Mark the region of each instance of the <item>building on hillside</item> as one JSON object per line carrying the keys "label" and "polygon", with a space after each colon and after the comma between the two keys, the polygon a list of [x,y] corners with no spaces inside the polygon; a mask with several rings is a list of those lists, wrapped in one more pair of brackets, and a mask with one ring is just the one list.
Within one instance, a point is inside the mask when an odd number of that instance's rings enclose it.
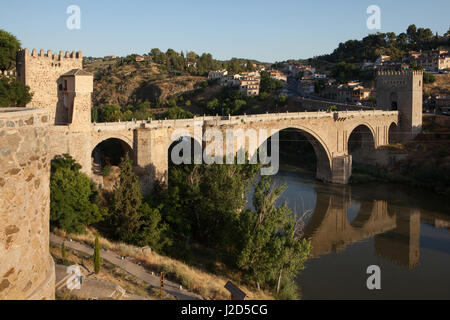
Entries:
{"label": "building on hillside", "polygon": [[411,51],[404,55],[401,62],[412,64],[410,63],[415,63],[424,67],[425,70],[430,71],[437,71],[446,69],[450,69],[450,57],[448,51],[449,50],[437,49],[423,52],[419,52]]}
{"label": "building on hillside", "polygon": [[387,55],[380,55],[375,62],[376,67],[377,66],[381,66],[386,63],[390,61],[391,61],[391,57]]}
{"label": "building on hillside", "polygon": [[344,103],[356,103],[368,100],[374,93],[370,88],[366,88],[357,82],[350,82],[346,84],[334,85],[327,85],[323,91],[320,95],[325,98],[336,101]]}
{"label": "building on hillside", "polygon": [[242,94],[246,96],[255,96],[259,95],[260,87],[260,78],[254,77],[243,77],[238,81],[240,81],[240,85],[239,89]]}
{"label": "building on hillside", "polygon": [[396,71],[402,71],[408,70],[410,66],[408,64],[398,61],[390,61],[382,65],[376,67],[376,70],[379,71],[389,71],[387,70]]}
{"label": "building on hillside", "polygon": [[244,77],[247,77],[260,78],[261,76],[259,72],[257,71],[253,71],[255,72],[245,72],[238,74],[242,77],[240,78]]}
{"label": "building on hillside", "polygon": [[437,71],[446,69],[450,69],[450,58],[448,50],[436,49],[438,50],[433,50],[425,52],[416,59],[416,63],[423,66],[427,71]]}
{"label": "building on hillside", "polygon": [[225,87],[232,87],[239,86],[240,84],[239,80],[243,77],[239,74],[235,74],[233,75],[227,75],[221,78],[220,84]]}
{"label": "building on hillside", "polygon": [[111,55],[109,56],[104,56],[103,60],[108,61],[113,60],[117,58],[117,56]]}
{"label": "building on hillside", "polygon": [[141,62],[145,61],[145,57],[141,56],[137,56],[135,59],[136,62]]}
{"label": "building on hillside", "polygon": [[267,71],[270,77],[270,78],[275,79],[281,81],[287,82],[287,76],[283,73],[277,70],[269,70]]}
{"label": "building on hillside", "polygon": [[228,75],[228,71],[224,69],[225,70],[211,71],[208,74],[208,80],[215,80],[219,79],[219,80],[223,78]]}
{"label": "building on hillside", "polygon": [[315,93],[315,81],[311,79],[303,79],[299,81],[298,89],[303,96],[308,96]]}

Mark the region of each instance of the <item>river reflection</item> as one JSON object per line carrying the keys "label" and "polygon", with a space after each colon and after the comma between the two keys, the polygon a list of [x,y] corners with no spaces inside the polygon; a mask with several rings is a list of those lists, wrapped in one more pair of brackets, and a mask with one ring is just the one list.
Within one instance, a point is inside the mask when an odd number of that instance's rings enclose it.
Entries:
{"label": "river reflection", "polygon": [[[342,186],[328,185],[315,181],[312,175],[282,171],[273,179],[279,183],[286,183],[288,188],[280,201],[286,201],[289,207],[299,215],[304,214],[304,237],[311,241],[313,258],[308,261],[305,270],[298,276],[303,299],[384,299],[425,298],[450,299],[450,209],[448,199],[423,191],[390,184],[371,184],[356,186]],[[369,291],[366,286],[367,275],[366,268],[371,264],[380,265],[382,274],[382,291]]]}

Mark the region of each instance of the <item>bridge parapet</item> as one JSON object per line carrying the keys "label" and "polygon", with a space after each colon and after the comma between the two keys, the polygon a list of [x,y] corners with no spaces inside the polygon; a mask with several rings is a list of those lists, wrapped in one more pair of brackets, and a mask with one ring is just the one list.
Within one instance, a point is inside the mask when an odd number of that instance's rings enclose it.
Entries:
{"label": "bridge parapet", "polygon": [[298,112],[272,113],[248,115],[228,116],[205,116],[195,117],[191,119],[150,120],[129,121],[125,122],[103,123],[92,123],[92,130],[132,130],[140,127],[145,128],[165,128],[188,127],[202,123],[209,125],[236,124],[260,121],[294,120],[297,119],[315,119],[320,118],[341,119],[346,118],[369,117],[392,116],[398,116],[398,111],[370,110],[362,110],[358,111],[348,111],[328,112],[324,111],[310,112]]}

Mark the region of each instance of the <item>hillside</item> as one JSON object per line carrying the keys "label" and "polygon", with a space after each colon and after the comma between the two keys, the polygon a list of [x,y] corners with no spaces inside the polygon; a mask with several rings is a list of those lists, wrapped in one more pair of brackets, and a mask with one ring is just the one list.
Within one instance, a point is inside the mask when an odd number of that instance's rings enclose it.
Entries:
{"label": "hillside", "polygon": [[194,90],[206,81],[206,77],[196,76],[192,76],[186,73],[179,72],[175,74],[166,70],[163,66],[147,61],[142,63],[124,64],[120,64],[118,60],[105,62],[101,61],[84,65],[85,70],[93,73],[95,77],[93,99],[94,106],[109,104],[124,106],[137,103],[139,101],[150,101],[153,105],[159,101],[163,103],[167,101],[169,97],[188,91]]}
{"label": "hillside", "polygon": [[436,81],[432,83],[424,85],[424,93],[426,94],[434,97],[440,95],[450,95],[450,74],[436,74],[435,77]]}

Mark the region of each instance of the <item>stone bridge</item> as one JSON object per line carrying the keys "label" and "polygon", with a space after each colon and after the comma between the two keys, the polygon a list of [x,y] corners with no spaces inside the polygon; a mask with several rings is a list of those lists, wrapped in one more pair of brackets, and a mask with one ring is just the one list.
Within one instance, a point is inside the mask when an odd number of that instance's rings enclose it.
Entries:
{"label": "stone bridge", "polygon": [[244,137],[245,145],[238,145],[238,138],[235,134],[233,145],[233,155],[237,153],[238,149],[244,148],[250,157],[254,155],[263,142],[267,141],[267,136],[260,136],[260,130],[269,130],[269,136],[286,129],[295,129],[302,133],[313,146],[317,159],[317,178],[323,181],[345,185],[351,175],[352,157],[352,148],[350,137],[355,136],[355,143],[360,144],[360,148],[355,148],[354,156],[360,156],[358,152],[363,153],[389,144],[396,130],[399,120],[398,111],[371,110],[373,111],[311,112],[214,117],[198,117],[193,119],[140,121],[112,123],[96,123],[77,131],[68,126],[51,126],[52,136],[59,138],[51,140],[51,150],[54,155],[69,153],[83,166],[83,171],[93,176],[94,149],[104,142],[114,140],[122,146],[123,150],[130,154],[135,163],[136,169],[146,187],[151,187],[152,181],[157,180],[166,181],[168,172],[169,156],[169,148],[177,140],[172,136],[178,132],[197,141],[204,149],[208,144],[203,138],[203,133],[210,128],[226,135],[228,130],[246,135],[247,129],[252,129],[256,134],[256,144],[252,144],[248,135]]}

